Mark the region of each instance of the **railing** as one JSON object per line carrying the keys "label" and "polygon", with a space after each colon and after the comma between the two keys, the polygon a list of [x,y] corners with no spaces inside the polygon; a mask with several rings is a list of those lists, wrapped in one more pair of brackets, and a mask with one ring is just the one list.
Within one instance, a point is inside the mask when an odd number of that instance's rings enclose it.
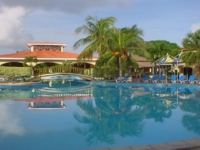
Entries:
{"label": "railing", "polygon": [[53,73],[72,73],[86,75],[92,76],[93,73],[92,68],[86,69],[77,67],[63,66],[54,66],[52,67],[36,68],[34,68],[34,75],[37,76],[44,74]]}

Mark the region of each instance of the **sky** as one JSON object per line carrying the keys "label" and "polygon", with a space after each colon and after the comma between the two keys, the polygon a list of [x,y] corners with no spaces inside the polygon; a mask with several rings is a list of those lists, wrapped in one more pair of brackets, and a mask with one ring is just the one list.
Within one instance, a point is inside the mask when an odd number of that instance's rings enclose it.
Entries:
{"label": "sky", "polygon": [[80,53],[84,48],[83,46],[75,50],[73,47],[74,43],[80,39],[87,36],[83,34],[75,34],[75,30],[79,27],[86,24],[85,17],[90,16],[99,18],[115,17],[117,20],[114,26],[118,28],[127,27],[131,27],[136,24],[138,28],[143,30],[143,38],[145,41],[158,40],[165,40],[177,44],[181,47],[182,40],[186,37],[188,33],[194,32],[200,28],[200,0],[0,0],[0,54],[14,53],[18,51],[28,50],[27,43],[30,42],[58,42],[68,44],[64,51],[76,53]]}

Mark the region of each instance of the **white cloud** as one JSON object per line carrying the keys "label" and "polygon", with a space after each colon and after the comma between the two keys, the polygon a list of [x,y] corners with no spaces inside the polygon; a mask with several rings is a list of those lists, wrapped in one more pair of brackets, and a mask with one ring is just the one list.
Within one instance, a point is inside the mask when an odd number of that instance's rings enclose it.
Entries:
{"label": "white cloud", "polygon": [[192,24],[191,27],[192,32],[194,32],[198,30],[199,28],[200,30],[200,23],[195,23],[197,24]]}
{"label": "white cloud", "polygon": [[14,48],[15,46],[16,50],[25,46],[23,45],[28,42],[26,41],[31,41],[29,40],[33,38],[29,35],[25,34],[25,29],[22,22],[23,20],[23,18],[27,12],[21,7],[15,7],[11,8],[5,7],[1,7],[2,10],[0,14],[0,27],[1,31],[0,38],[0,47],[5,48]]}
{"label": "white cloud", "polygon": [[16,112],[13,112],[11,106],[15,104],[10,101],[9,102],[1,101],[0,104],[0,129],[1,133],[3,133],[5,135],[11,135],[9,134],[16,135],[22,135],[24,133],[24,129],[23,128],[20,124],[20,119],[16,114]]}
{"label": "white cloud", "polygon": [[76,14],[85,11],[83,10],[87,10],[90,8],[100,8],[108,6],[115,6],[120,7],[129,6],[132,1],[132,0],[91,0],[64,0],[60,1],[54,0],[15,0],[1,0],[0,4],[1,3],[6,6],[11,7],[21,6],[25,8],[32,9],[38,9],[36,8],[42,9],[48,11],[56,10],[59,11],[64,11],[64,12]]}

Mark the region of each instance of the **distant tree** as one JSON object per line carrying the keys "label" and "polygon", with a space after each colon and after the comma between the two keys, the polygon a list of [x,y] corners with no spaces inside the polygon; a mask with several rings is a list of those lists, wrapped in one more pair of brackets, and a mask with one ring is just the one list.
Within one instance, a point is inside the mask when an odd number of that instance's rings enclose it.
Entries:
{"label": "distant tree", "polygon": [[164,56],[168,53],[169,55],[174,56],[178,55],[179,51],[182,48],[175,43],[172,43],[168,41],[162,40],[155,40],[153,41],[146,42],[147,47],[147,51],[150,53],[151,61],[153,62]]}
{"label": "distant tree", "polygon": [[188,33],[186,37],[187,38],[184,38],[182,42],[183,48],[184,48],[186,52],[184,52],[181,56],[181,58],[186,65],[192,65],[199,64],[200,62],[200,29],[195,32],[193,33]]}

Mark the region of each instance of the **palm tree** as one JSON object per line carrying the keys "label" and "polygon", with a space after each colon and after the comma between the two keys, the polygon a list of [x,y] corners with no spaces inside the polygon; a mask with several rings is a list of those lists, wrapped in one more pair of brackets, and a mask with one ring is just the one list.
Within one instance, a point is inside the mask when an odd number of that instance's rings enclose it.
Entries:
{"label": "palm tree", "polygon": [[108,39],[109,34],[116,20],[117,19],[113,17],[103,18],[102,17],[99,21],[97,18],[89,16],[87,16],[85,20],[87,23],[87,24],[77,28],[75,32],[78,34],[82,32],[83,33],[88,35],[88,36],[79,40],[74,44],[74,48],[76,49],[80,47],[81,46],[86,45],[86,46],[79,56],[78,59],[80,60],[86,58],[91,58],[93,54],[95,52],[99,54],[100,57],[106,50],[106,46],[107,48],[106,42]]}
{"label": "palm tree", "polygon": [[36,62],[37,64],[37,57],[35,56],[29,56],[25,57],[23,61],[25,67],[27,65],[32,67],[35,66]]}
{"label": "palm tree", "polygon": [[137,68],[138,66],[137,62],[132,58],[132,54],[135,54],[143,56],[149,57],[148,53],[145,49],[145,43],[141,37],[143,33],[141,29],[138,29],[136,25],[135,25],[130,28],[115,29],[114,32],[112,32],[110,37],[108,41],[109,49],[109,50],[105,52],[102,56],[100,56],[98,62],[97,60],[97,65],[102,66],[103,64],[109,66],[114,66],[118,68],[119,68],[119,76],[122,76],[122,68],[125,68],[127,72],[128,69],[129,71],[129,67],[133,67]]}
{"label": "palm tree", "polygon": [[200,58],[199,60],[200,56],[200,29],[196,31],[197,32],[187,34],[187,37],[183,39],[182,44],[184,48],[184,49],[188,50],[181,55],[181,59],[185,62],[186,65],[192,65],[199,64],[200,62]]}
{"label": "palm tree", "polygon": [[25,57],[23,61],[25,67],[27,65],[31,67],[32,69],[32,76],[34,72],[33,69],[33,68],[37,62],[37,57],[35,56],[29,56]]}

